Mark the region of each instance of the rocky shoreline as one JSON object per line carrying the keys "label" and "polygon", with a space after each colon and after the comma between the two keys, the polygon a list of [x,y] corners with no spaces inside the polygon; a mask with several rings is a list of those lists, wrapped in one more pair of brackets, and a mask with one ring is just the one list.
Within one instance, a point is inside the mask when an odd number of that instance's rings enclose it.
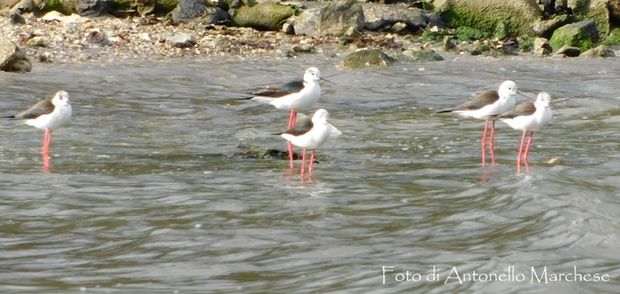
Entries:
{"label": "rocky shoreline", "polygon": [[[0,44],[0,69],[7,71],[27,72],[31,69],[30,61],[47,63],[112,62],[129,59],[138,60],[159,60],[180,57],[245,57],[260,56],[292,57],[304,54],[347,54],[341,65],[342,69],[372,66],[388,66],[398,60],[432,61],[443,59],[437,52],[450,51],[462,54],[499,56],[519,54],[569,56],[585,55],[606,57],[616,55],[609,47],[620,43],[620,29],[614,29],[613,6],[607,6],[606,15],[602,20],[589,13],[598,9],[595,0],[584,12],[578,10],[581,1],[570,1],[575,8],[568,7],[549,9],[548,4],[538,5],[535,0],[492,0],[484,1],[462,0],[408,1],[391,4],[347,0],[324,2],[290,3],[286,2],[220,1],[212,4],[198,0],[176,0],[173,10],[165,12],[136,8],[119,17],[119,12],[102,4],[114,1],[76,1],[98,4],[96,13],[79,5],[71,9],[61,5],[62,9],[41,8],[41,2],[30,0],[0,0]],[[12,66],[5,65],[19,59],[22,55],[22,62]],[[519,17],[503,15],[519,11]],[[157,1],[146,2],[157,7]]]}

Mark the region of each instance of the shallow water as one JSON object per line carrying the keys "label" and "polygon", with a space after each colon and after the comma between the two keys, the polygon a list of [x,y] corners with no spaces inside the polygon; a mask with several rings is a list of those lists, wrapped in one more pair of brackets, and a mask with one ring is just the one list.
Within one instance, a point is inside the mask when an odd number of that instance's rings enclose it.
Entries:
{"label": "shallow water", "polygon": [[[615,59],[563,59],[495,58],[447,56],[447,61],[432,63],[402,63],[385,70],[337,71],[338,59],[313,56],[304,59],[249,61],[180,60],[152,64],[80,65],[36,65],[34,72],[24,75],[0,74],[0,110],[7,115],[63,88],[71,94],[74,116],[72,124],[53,133],[51,174],[42,172],[38,151],[43,132],[9,121],[1,122],[0,137],[0,293],[53,293],[82,292],[105,293],[200,293],[213,292],[296,293],[496,292],[527,293],[620,292],[620,160],[619,149],[620,63]],[[282,130],[288,114],[260,104],[232,99],[236,90],[297,77],[310,65],[316,65],[333,84],[324,83],[321,107],[330,110],[330,121],[345,133],[318,151],[321,158],[313,178],[302,181],[297,171],[288,171],[286,160],[250,159],[238,155],[243,145],[285,149],[283,139],[269,134]],[[543,90],[552,94],[555,118],[550,126],[535,134],[529,176],[516,176],[515,157],[520,134],[499,122],[497,145],[498,166],[480,167],[479,140],[482,122],[433,113],[438,109],[458,104],[475,92],[496,87],[505,79],[516,80],[520,90],[532,96]],[[531,282],[531,266],[539,276],[546,265],[549,274],[578,272],[611,276],[609,282]],[[452,272],[502,274],[512,268],[526,277],[526,281],[458,281]],[[405,271],[426,275],[437,269],[437,281],[397,281]],[[394,266],[383,285],[382,266]],[[557,155],[564,163],[551,166],[546,162]]]}

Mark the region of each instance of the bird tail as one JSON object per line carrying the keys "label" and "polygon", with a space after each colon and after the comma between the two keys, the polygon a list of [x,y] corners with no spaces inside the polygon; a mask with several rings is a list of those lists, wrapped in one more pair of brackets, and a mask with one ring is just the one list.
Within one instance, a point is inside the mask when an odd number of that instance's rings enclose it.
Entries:
{"label": "bird tail", "polygon": [[454,111],[451,109],[442,109],[444,110],[440,110],[435,113],[449,113]]}
{"label": "bird tail", "polygon": [[292,141],[295,137],[293,135],[285,133],[281,133],[283,134],[279,135],[288,141]]}
{"label": "bird tail", "polygon": [[269,104],[274,100],[274,98],[261,96],[254,96],[254,97],[249,100],[251,100]]}
{"label": "bird tail", "polygon": [[15,115],[12,115],[8,116],[4,116],[0,117],[0,118],[7,119],[15,119],[16,118]]}

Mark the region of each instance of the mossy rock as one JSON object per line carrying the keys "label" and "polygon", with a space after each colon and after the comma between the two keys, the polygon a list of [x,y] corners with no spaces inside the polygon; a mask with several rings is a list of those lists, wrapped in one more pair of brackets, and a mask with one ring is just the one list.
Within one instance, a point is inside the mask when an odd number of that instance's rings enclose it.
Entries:
{"label": "mossy rock", "polygon": [[614,28],[614,29],[610,31],[610,32],[602,42],[602,44],[610,46],[615,45],[620,45],[620,28]]}
{"label": "mossy rock", "polygon": [[556,30],[553,34],[549,42],[554,49],[560,48],[564,46],[577,47],[584,51],[590,49],[596,41],[596,36],[592,35],[597,33],[594,22],[582,22],[566,25]]}
{"label": "mossy rock", "polygon": [[279,30],[284,22],[290,17],[296,14],[296,9],[290,6],[287,6],[274,3],[262,3],[252,6],[242,6],[236,9],[233,16],[233,21],[239,26],[246,27],[250,27],[261,30]]}
{"label": "mossy rock", "polygon": [[340,64],[341,69],[353,69],[371,67],[378,68],[382,68],[387,67],[394,63],[395,59],[389,56],[380,50],[376,49],[360,49],[346,56]]}
{"label": "mossy rock", "polygon": [[543,15],[538,5],[536,0],[479,0],[475,1],[469,0],[441,0],[436,3],[436,10],[441,16],[443,20],[451,26],[456,28],[464,26],[474,28],[479,30],[486,34],[491,35],[499,32],[507,37],[533,33],[531,24]]}
{"label": "mossy rock", "polygon": [[610,17],[611,17],[608,5],[610,1],[608,0],[572,0],[567,4],[573,8],[573,15],[576,19],[581,21],[588,20],[595,21],[597,29],[601,35],[607,35],[610,30]]}

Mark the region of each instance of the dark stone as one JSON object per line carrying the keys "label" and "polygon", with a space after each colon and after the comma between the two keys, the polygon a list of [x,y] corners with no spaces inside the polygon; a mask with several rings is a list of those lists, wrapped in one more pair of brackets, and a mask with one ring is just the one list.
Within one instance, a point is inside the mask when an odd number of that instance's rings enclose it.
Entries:
{"label": "dark stone", "polygon": [[576,57],[580,55],[581,53],[581,51],[579,47],[572,47],[565,45],[556,52],[556,55],[561,55],[569,57]]}
{"label": "dark stone", "polygon": [[114,2],[111,0],[75,0],[75,9],[76,13],[83,16],[94,15],[98,16],[103,15],[110,12],[114,6]]}
{"label": "dark stone", "polygon": [[10,19],[10,23],[13,24],[26,24],[26,20],[17,12],[12,12],[9,17]]}
{"label": "dark stone", "polygon": [[178,4],[176,7],[171,13],[172,22],[175,24],[192,21],[196,18],[205,15],[207,12],[207,7],[205,1],[199,0],[179,0]]}

